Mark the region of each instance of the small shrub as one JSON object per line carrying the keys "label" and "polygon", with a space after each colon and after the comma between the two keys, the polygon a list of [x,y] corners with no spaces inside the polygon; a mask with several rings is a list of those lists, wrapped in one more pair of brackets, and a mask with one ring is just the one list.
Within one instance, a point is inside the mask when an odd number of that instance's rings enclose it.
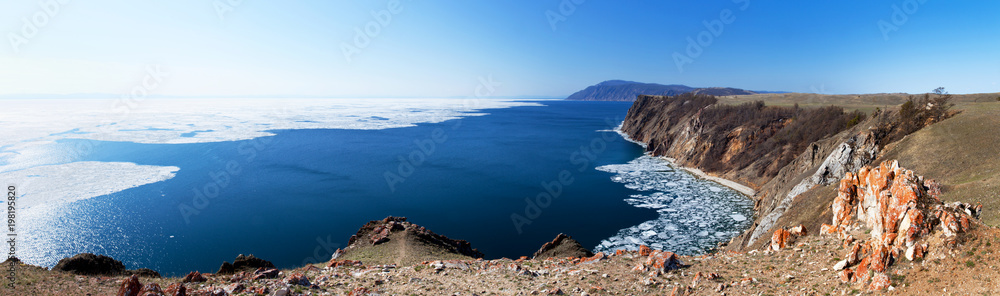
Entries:
{"label": "small shrub", "polygon": [[971,260],[969,260],[965,262],[965,266],[969,268],[971,268],[975,267],[975,263]]}

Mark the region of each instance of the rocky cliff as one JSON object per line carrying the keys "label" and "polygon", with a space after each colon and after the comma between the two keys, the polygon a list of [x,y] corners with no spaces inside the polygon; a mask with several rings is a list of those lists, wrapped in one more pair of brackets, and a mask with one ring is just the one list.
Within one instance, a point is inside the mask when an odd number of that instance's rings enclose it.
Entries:
{"label": "rocky cliff", "polygon": [[675,96],[641,96],[635,101],[621,127],[622,131],[634,140],[645,143],[649,153],[674,159],[677,164],[700,169],[711,175],[735,181],[755,189],[755,221],[752,227],[730,242],[728,248],[738,250],[761,248],[767,243],[767,237],[777,228],[801,224],[810,232],[818,232],[822,224],[831,218],[829,206],[836,194],[827,186],[837,182],[841,176],[876,161],[882,148],[889,142],[902,137],[900,116],[894,112],[879,112],[870,116],[856,112],[846,112],[836,107],[801,109],[797,107],[775,107],[756,102],[734,105],[721,105],[713,96],[690,94]]}
{"label": "rocky cliff", "polygon": [[485,255],[473,248],[468,241],[451,239],[445,236],[433,232],[421,226],[406,221],[405,217],[390,217],[380,220],[371,221],[360,228],[358,232],[349,239],[348,246],[335,252],[333,258],[350,263],[357,261],[373,264],[391,264],[406,265],[431,260],[454,259],[470,259],[481,258]]}

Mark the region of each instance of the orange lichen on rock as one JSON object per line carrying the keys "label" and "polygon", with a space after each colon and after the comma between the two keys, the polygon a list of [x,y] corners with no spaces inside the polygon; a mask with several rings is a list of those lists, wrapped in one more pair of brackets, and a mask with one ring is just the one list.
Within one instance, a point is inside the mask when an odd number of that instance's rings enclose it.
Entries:
{"label": "orange lichen on rock", "polygon": [[784,229],[777,229],[772,236],[770,245],[772,250],[777,251],[781,249],[786,247],[790,238],[791,234],[790,232]]}
{"label": "orange lichen on rock", "polygon": [[[973,225],[981,210],[981,205],[974,206],[962,203],[944,204],[940,201],[941,185],[934,180],[925,180],[912,171],[899,167],[898,161],[886,161],[875,167],[862,167],[856,175],[848,172],[840,182],[838,193],[831,206],[833,214],[831,224],[824,224],[821,228],[822,233],[836,234],[843,239],[845,247],[851,244],[854,238],[846,230],[857,228],[857,223],[870,229],[870,237],[863,242],[853,244],[846,256],[846,266],[858,265],[851,273],[848,268],[841,272],[841,279],[848,279],[856,283],[866,283],[872,279],[869,289],[880,290],[889,286],[889,278],[884,274],[891,264],[904,256],[908,259],[922,258],[927,251],[927,244],[921,244],[921,239],[939,226],[946,239],[970,229]],[[781,238],[777,231],[772,239],[772,249]],[[874,276],[868,274],[870,269]]]}
{"label": "orange lichen on rock", "polygon": [[652,251],[648,246],[644,245],[640,245],[639,248],[639,255],[642,256],[648,256],[650,255]]}

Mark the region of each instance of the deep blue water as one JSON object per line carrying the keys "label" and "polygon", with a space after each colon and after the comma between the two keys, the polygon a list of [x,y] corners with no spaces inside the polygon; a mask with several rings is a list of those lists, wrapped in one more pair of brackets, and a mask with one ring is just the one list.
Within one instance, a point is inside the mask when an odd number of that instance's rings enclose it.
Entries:
{"label": "deep blue water", "polygon": [[[176,166],[181,169],[172,179],[70,204],[47,224],[35,228],[51,230],[61,240],[54,240],[45,252],[53,260],[82,252],[102,253],[123,261],[128,268],[147,267],[172,276],[195,270],[214,272],[223,261],[231,261],[237,254],[252,254],[270,260],[280,267],[295,267],[304,263],[327,261],[334,248],[345,246],[349,237],[364,223],[391,215],[401,216],[451,238],[468,240],[489,258],[528,256],[562,231],[590,248],[623,229],[658,217],[655,210],[633,207],[623,200],[636,192],[610,180],[613,174],[593,169],[600,165],[626,163],[642,155],[643,149],[610,131],[623,119],[631,103],[546,101],[543,105],[487,110],[485,115],[411,127],[376,130],[283,130],[270,137],[242,141],[193,144],[141,144],[125,142],[104,142],[82,160],[128,162],[145,165]],[[542,182],[559,182],[562,171],[572,179],[550,203],[546,197],[536,201],[538,194],[547,192]],[[513,213],[530,220],[530,224],[514,225]],[[537,211],[525,199],[543,203]],[[386,172],[396,174],[395,182],[387,182]]]}

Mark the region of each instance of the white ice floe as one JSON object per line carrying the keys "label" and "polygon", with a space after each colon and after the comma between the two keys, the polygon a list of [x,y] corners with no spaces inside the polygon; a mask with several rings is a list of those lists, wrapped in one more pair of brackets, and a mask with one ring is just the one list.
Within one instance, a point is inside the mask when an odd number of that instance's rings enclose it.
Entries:
{"label": "white ice floe", "polygon": [[73,162],[65,164],[40,166],[12,172],[0,173],[0,179],[9,184],[16,185],[16,190],[18,194],[17,205],[19,209],[29,209],[38,205],[57,205],[109,194],[147,184],[163,181],[174,177],[179,168],[171,166],[158,166],[140,165],[124,162]]}
{"label": "white ice floe", "polygon": [[418,123],[433,123],[470,116],[485,115],[480,110],[521,106],[537,106],[537,103],[502,99],[259,99],[176,99],[158,98],[135,101],[112,99],[64,99],[2,100],[4,115],[0,120],[0,173],[46,164],[64,163],[72,160],[69,155],[78,154],[82,151],[52,152],[50,143],[62,139],[80,139],[145,143],[196,143],[243,140],[272,135],[268,130],[299,129],[380,129],[412,126]]}
{"label": "white ice floe", "polygon": [[683,254],[696,254],[701,253],[734,236],[747,227],[750,222],[746,217],[752,214],[752,203],[747,197],[732,189],[720,186],[714,182],[698,178],[684,170],[675,169],[665,160],[648,156],[643,156],[625,164],[606,165],[597,168],[598,170],[617,174],[610,179],[640,192],[624,200],[635,207],[657,209],[658,218],[619,231],[616,235],[606,239],[595,247],[595,251],[612,252],[617,249],[635,250],[642,244]]}

